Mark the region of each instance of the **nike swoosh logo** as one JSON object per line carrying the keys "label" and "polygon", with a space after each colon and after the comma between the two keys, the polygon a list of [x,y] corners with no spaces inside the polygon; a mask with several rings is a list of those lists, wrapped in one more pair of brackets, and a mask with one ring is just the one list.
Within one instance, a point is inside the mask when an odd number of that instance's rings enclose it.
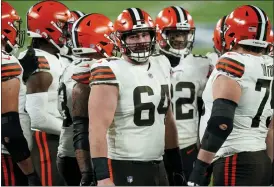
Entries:
{"label": "nike swoosh logo", "polygon": [[191,148],[193,149],[187,151],[187,153],[188,155],[192,153],[195,149],[195,147]]}

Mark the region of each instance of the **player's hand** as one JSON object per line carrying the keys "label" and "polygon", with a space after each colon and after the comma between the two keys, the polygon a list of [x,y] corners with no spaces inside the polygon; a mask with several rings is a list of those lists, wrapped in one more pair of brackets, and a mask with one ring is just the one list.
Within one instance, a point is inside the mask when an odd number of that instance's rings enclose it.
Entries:
{"label": "player's hand", "polygon": [[82,173],[82,177],[80,182],[80,186],[97,186],[97,180],[95,174],[96,173],[92,173],[84,172],[86,173]]}
{"label": "player's hand", "polygon": [[35,171],[34,172],[28,175],[27,174],[28,182],[29,186],[42,186],[41,181],[39,177]]}
{"label": "player's hand", "polygon": [[19,61],[21,65],[24,70],[23,75],[23,81],[26,82],[27,80],[34,71],[38,69],[38,58],[35,53],[35,51],[32,47],[28,47],[28,50],[25,55],[22,59],[19,59]]}
{"label": "player's hand", "polygon": [[203,182],[205,179],[207,168],[210,165],[206,163],[197,159],[195,163],[195,165],[192,171],[188,180],[188,181],[187,185],[190,186],[199,186],[203,184]]}
{"label": "player's hand", "polygon": [[99,180],[98,182],[98,186],[115,186],[114,183],[109,179],[111,178],[105,178],[107,179]]}

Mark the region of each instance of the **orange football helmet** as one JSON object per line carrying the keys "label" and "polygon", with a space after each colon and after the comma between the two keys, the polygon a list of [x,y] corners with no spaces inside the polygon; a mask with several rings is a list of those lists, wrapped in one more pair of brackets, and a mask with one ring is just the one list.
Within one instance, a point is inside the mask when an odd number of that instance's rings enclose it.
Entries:
{"label": "orange football helmet", "polygon": [[213,47],[215,51],[218,55],[219,56],[221,56],[224,52],[225,43],[224,34],[224,26],[225,20],[227,16],[224,16],[220,19],[219,19],[215,27],[213,34],[213,38],[212,38],[214,45]]}
{"label": "orange football helmet", "polygon": [[93,14],[88,14],[84,16],[79,19],[73,24],[72,33],[73,48],[72,51],[74,55],[88,54],[93,53],[99,53],[105,56],[105,57],[109,57],[112,56],[112,52],[114,48],[114,43],[109,39],[109,35],[114,32],[114,29],[113,24],[110,19],[102,14],[95,13]]}
{"label": "orange football helmet", "polygon": [[[155,20],[157,36],[157,41],[159,45],[159,49],[168,54],[172,55],[176,57],[180,57],[181,55],[185,55],[190,53],[192,49],[195,38],[195,27],[194,22],[191,16],[188,11],[181,7],[177,6],[171,6],[161,10]],[[180,35],[183,35],[183,41],[176,41],[176,38],[170,36],[173,32],[175,36],[180,37]]]}
{"label": "orange football helmet", "polygon": [[268,46],[267,37],[269,34],[271,26],[269,20],[267,16],[263,10],[255,6],[251,5],[245,5],[235,9],[232,13],[228,15],[225,22],[224,35],[226,45],[225,46],[225,50],[230,50],[238,44],[246,45],[265,48]]}
{"label": "orange football helmet", "polygon": [[60,52],[66,54],[68,50],[65,46],[67,38],[69,37],[67,21],[71,18],[71,14],[69,10],[65,5],[60,2],[52,0],[46,0],[37,3],[30,8],[27,14],[27,32],[30,37],[35,38],[44,38],[54,45]]}
{"label": "orange football helmet", "polygon": [[70,50],[70,52],[73,47],[72,41],[71,39],[72,33],[72,29],[74,22],[78,20],[81,17],[85,15],[86,14],[82,12],[77,10],[73,10],[69,11],[71,12],[71,18],[68,20],[67,25],[68,23],[68,28],[69,38],[68,36],[66,45]]}
{"label": "orange football helmet", "polygon": [[8,3],[2,1],[1,4],[2,8],[1,21],[2,21],[1,26],[1,36],[3,41],[7,44],[6,46],[7,52],[11,53],[15,53],[17,49],[23,47],[25,38],[25,31],[21,30],[21,24],[22,22],[20,17],[17,13],[15,9]]}
{"label": "orange football helmet", "polygon": [[[151,17],[148,13],[143,10],[139,8],[129,8],[122,11],[123,12],[119,15],[114,24],[114,28],[115,32],[112,38],[122,54],[126,56],[134,62],[137,63],[142,63],[147,62],[148,58],[153,54],[155,50],[156,38],[156,31],[154,23]],[[144,42],[133,44],[127,44],[126,41],[127,36],[138,33],[142,33],[145,32],[149,32],[151,38],[150,42]],[[143,48],[141,52],[131,50],[135,47],[138,48]]]}

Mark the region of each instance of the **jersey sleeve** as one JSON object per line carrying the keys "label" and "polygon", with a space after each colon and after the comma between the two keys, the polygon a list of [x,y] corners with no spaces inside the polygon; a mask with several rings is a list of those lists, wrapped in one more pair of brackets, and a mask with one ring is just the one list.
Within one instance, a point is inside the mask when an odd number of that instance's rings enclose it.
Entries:
{"label": "jersey sleeve", "polygon": [[245,72],[245,65],[242,58],[239,56],[240,54],[230,52],[225,54],[219,58],[215,66],[215,70],[218,72],[214,75],[216,79],[219,75],[223,75],[229,77],[234,80],[237,81],[242,87],[243,77],[243,76]]}
{"label": "jersey sleeve", "polygon": [[21,65],[20,65],[18,60],[13,56],[11,56],[8,54],[2,53],[1,70],[1,79],[2,81],[6,81],[13,78],[19,78],[19,76],[21,76],[23,70],[22,69]]}
{"label": "jersey sleeve", "polygon": [[50,70],[50,66],[48,61],[45,56],[37,56],[38,66],[37,70],[34,72],[49,72]]}
{"label": "jersey sleeve", "polygon": [[90,68],[87,64],[87,66],[75,66],[75,69],[73,75],[72,74],[72,79],[79,83],[85,84],[89,84],[90,72]]}
{"label": "jersey sleeve", "polygon": [[90,86],[95,85],[105,84],[108,85],[113,85],[118,86],[119,84],[119,83],[115,74],[112,68],[111,67],[110,63],[96,63],[92,65],[90,72],[90,77],[89,82]]}

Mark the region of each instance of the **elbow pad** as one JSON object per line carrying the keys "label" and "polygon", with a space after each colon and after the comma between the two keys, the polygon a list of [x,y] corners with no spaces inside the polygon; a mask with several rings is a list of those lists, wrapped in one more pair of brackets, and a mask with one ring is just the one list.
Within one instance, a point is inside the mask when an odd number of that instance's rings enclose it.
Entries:
{"label": "elbow pad", "polygon": [[[50,115],[48,112],[48,93],[46,92],[40,92],[42,93],[27,94],[26,97],[26,109],[31,119],[31,125],[32,129],[37,130],[38,130],[51,134],[60,135],[61,131],[62,123],[62,119],[59,119],[54,116]],[[56,106],[57,108],[57,103]]]}
{"label": "elbow pad", "polygon": [[87,151],[89,151],[90,150],[89,145],[89,133],[88,129],[89,125],[89,118],[87,117],[80,117],[76,116],[78,117],[73,117],[73,129],[74,135],[73,139],[74,145],[75,150],[80,149]]}
{"label": "elbow pad", "polygon": [[20,123],[19,116],[18,112],[8,112],[1,115],[2,119],[1,120],[1,137],[2,143],[7,149],[16,163],[20,162],[30,157],[30,150],[29,150],[27,142],[23,134],[23,132]]}
{"label": "elbow pad", "polygon": [[235,112],[237,105],[236,103],[230,100],[224,99],[216,99],[213,103],[212,111],[211,116],[208,122],[208,125],[205,131],[201,144],[201,148],[207,151],[215,153],[218,151],[225,141],[233,129],[233,124]]}

